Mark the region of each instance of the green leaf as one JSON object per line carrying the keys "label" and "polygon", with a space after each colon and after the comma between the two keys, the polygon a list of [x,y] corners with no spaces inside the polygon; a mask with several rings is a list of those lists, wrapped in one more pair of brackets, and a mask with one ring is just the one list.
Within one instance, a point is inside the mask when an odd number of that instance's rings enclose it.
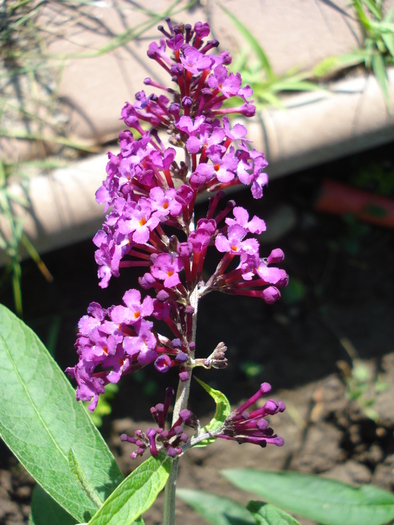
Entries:
{"label": "green leaf", "polygon": [[264,500],[294,513],[314,520],[323,525],[383,525],[394,518],[394,495],[382,489],[369,485],[356,488],[340,482],[311,475],[301,474],[293,472],[278,472],[260,471],[245,469],[230,469],[221,471],[225,478],[239,488],[253,493]]}
{"label": "green leaf", "polygon": [[97,509],[71,470],[69,463],[69,450],[73,450],[81,470],[100,501],[104,501],[121,481],[123,477],[111,453],[81,403],[77,403],[74,390],[65,376],[33,331],[29,328],[5,307],[0,304],[0,380],[2,387],[0,391],[0,435],[22,464],[52,498],[80,522],[87,522]]}
{"label": "green leaf", "polygon": [[372,27],[371,22],[371,21],[367,16],[363,9],[362,1],[358,0],[353,0],[353,6],[357,14],[360,23],[364,28],[366,32],[370,31]]}
{"label": "green leaf", "polygon": [[78,522],[69,514],[52,498],[38,485],[36,485],[33,491],[31,506],[31,513],[29,523],[29,525],[73,525]]}
{"label": "green leaf", "polygon": [[394,57],[394,34],[391,33],[387,34],[383,33],[381,36],[383,41],[386,46],[392,57]]}
{"label": "green leaf", "polygon": [[[214,400],[216,404],[216,410],[213,418],[204,428],[201,432],[212,432],[220,428],[229,415],[231,411],[231,407],[229,402],[226,396],[221,392],[212,388],[208,385],[202,381],[195,377],[196,381],[203,387]],[[196,445],[194,445],[198,447],[205,446],[214,442],[217,438],[209,438],[202,441]]]}
{"label": "green leaf", "polygon": [[382,18],[382,10],[379,8],[374,0],[363,0],[364,3],[375,17],[379,20],[383,19]]}
{"label": "green leaf", "polygon": [[70,468],[72,472],[86,494],[92,502],[97,508],[100,508],[101,502],[99,498],[94,489],[84,475],[84,474],[74,452],[72,448],[70,448],[68,459]]}
{"label": "green leaf", "polygon": [[247,508],[251,513],[256,521],[257,525],[300,525],[298,521],[290,515],[284,511],[270,504],[266,504],[259,501],[249,501]]}
{"label": "green leaf", "polygon": [[230,499],[202,491],[186,489],[177,489],[177,496],[188,504],[198,513],[211,524],[216,525],[256,525],[254,521],[244,506]]}
{"label": "green leaf", "polygon": [[374,74],[377,81],[381,89],[385,99],[387,105],[389,102],[389,95],[388,86],[387,73],[385,63],[383,58],[381,54],[375,53],[372,57],[372,61],[371,63]]}
{"label": "green leaf", "polygon": [[89,522],[88,525],[124,525],[131,524],[154,503],[158,494],[164,487],[171,471],[172,459],[163,452],[155,458],[151,457],[143,463],[126,478],[109,497]]}

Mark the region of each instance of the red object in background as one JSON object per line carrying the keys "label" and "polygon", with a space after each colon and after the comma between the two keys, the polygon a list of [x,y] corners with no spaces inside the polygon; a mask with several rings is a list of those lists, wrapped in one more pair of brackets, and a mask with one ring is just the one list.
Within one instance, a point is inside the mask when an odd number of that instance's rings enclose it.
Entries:
{"label": "red object in background", "polygon": [[325,212],[341,215],[346,214],[352,214],[361,220],[381,226],[394,228],[394,200],[380,195],[373,194],[367,191],[351,187],[330,179],[324,179],[318,197],[314,204],[315,210]]}

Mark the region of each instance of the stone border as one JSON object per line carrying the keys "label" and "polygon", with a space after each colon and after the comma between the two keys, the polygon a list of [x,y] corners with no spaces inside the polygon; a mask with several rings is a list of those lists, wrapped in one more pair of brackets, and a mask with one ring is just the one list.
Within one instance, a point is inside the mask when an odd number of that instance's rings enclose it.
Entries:
{"label": "stone border", "polygon": [[[287,110],[265,110],[248,124],[250,136],[256,148],[265,152],[270,164],[268,172],[271,179],[356,152],[387,143],[394,140],[394,116],[388,112],[379,87],[373,77],[369,75],[354,78],[336,83],[327,91],[302,94],[288,98],[286,102]],[[40,253],[64,246],[93,237],[103,220],[102,207],[95,202],[95,191],[105,178],[106,154],[99,154],[77,162],[66,168],[54,170],[50,175],[41,175],[32,179],[29,186],[28,197],[31,207],[28,213],[16,205],[14,210],[17,215],[24,215],[24,230]],[[391,104],[394,108],[394,68],[389,73]],[[22,187],[15,185],[10,188],[15,194],[24,195]],[[6,256],[0,253],[0,264],[5,264]]]}

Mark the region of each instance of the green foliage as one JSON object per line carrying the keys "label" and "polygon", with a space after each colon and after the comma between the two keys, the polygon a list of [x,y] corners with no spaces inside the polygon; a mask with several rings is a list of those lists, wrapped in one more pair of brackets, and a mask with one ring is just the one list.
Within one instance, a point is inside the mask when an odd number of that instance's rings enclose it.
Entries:
{"label": "green foliage", "polygon": [[177,496],[183,501],[187,503],[206,520],[213,525],[254,525],[255,521],[245,507],[231,499],[213,494],[208,492],[186,489],[177,489]]}
{"label": "green foliage", "polygon": [[365,485],[358,488],[333,480],[322,478],[315,475],[309,475],[292,472],[280,472],[258,471],[246,469],[230,469],[222,472],[226,479],[242,490],[246,490],[255,494],[264,500],[294,513],[316,521],[323,525],[382,525],[394,519],[394,494],[370,485]]}
{"label": "green foliage", "polygon": [[351,177],[351,183],[357,187],[369,191],[371,191],[377,194],[389,197],[394,197],[394,169],[385,166],[384,162],[371,162],[363,163],[355,167],[354,173]]}
{"label": "green foliage", "polygon": [[164,452],[155,458],[151,457],[143,463],[126,478],[109,497],[89,522],[88,525],[110,525],[131,524],[154,503],[159,492],[163,489],[171,471],[172,459]]}
{"label": "green foliage", "polygon": [[299,525],[298,521],[282,509],[317,522],[323,525],[384,525],[394,519],[394,494],[368,484],[358,488],[334,480],[293,472],[281,472],[259,471],[247,469],[231,469],[222,471],[225,478],[241,490],[254,493],[265,501],[250,501],[246,508],[231,499],[195,490],[179,490],[177,495],[210,523],[217,525],[248,525],[252,523],[259,525]]}
{"label": "green foliage", "polygon": [[[208,385],[202,381],[195,377],[196,381],[203,387],[214,400],[216,405],[216,410],[214,416],[208,425],[206,425],[202,431],[208,433],[213,432],[221,427],[226,418],[230,415],[231,407],[229,402],[225,395],[221,392],[212,388]],[[217,439],[215,438],[208,438],[198,443],[196,446],[202,447],[212,443]]]}
{"label": "green foliage", "polygon": [[38,485],[36,485],[33,491],[31,506],[31,511],[29,525],[74,525],[78,522],[69,514],[52,498]]}
{"label": "green foliage", "polygon": [[299,525],[298,521],[284,511],[270,504],[266,504],[259,501],[250,501],[247,506],[247,508],[251,513],[256,521],[257,525]]}
{"label": "green foliage", "polygon": [[0,304],[0,378],[3,394],[0,400],[0,435],[22,464],[42,486],[34,490],[30,525],[73,525],[75,520],[92,525],[114,525],[120,523],[143,525],[141,514],[150,507],[165,484],[171,471],[172,459],[163,453],[156,458],[151,457],[137,468],[122,482],[123,477],[110,451],[81,404],[76,402],[75,391],[36,335],[10,311]]}
{"label": "green foliage", "polygon": [[393,13],[391,9],[385,17],[383,15],[382,2],[379,0],[352,0],[352,4],[357,15],[359,22],[363,29],[364,33],[364,46],[363,50],[365,67],[372,70],[384,96],[387,106],[389,103],[389,94],[388,87],[387,66],[394,63],[394,24],[392,23]]}
{"label": "green foliage", "polygon": [[[0,247],[7,255],[10,262],[6,267],[0,280],[0,287],[4,285],[10,275],[11,279],[14,299],[15,310],[19,316],[22,316],[21,266],[20,246],[22,245],[36,264],[47,280],[51,281],[52,277],[31,242],[23,231],[23,216],[14,216],[13,209],[14,204],[18,205],[27,210],[29,205],[27,200],[12,192],[7,182],[6,165],[0,161],[0,215],[2,218],[2,225],[3,229],[0,229]],[[27,193],[28,185],[27,179],[21,183],[25,193]]]}
{"label": "green foliage", "polygon": [[215,525],[299,525],[298,521],[284,511],[276,507],[257,501],[250,501],[246,508],[241,504],[229,498],[224,497],[201,491],[186,489],[178,489],[177,496],[189,505],[208,522]]}
{"label": "green foliage", "polygon": [[381,0],[352,0],[351,3],[354,9],[356,16],[364,34],[364,40],[362,48],[350,53],[337,57],[329,57],[316,66],[313,71],[317,77],[322,77],[342,69],[360,64],[364,64],[366,69],[372,71],[380,87],[386,103],[389,107],[389,97],[387,67],[394,63],[394,37],[393,10],[390,10],[384,18]]}
{"label": "green foliage", "polygon": [[352,364],[350,365],[344,361],[337,362],[337,365],[340,369],[342,373],[342,378],[346,388],[345,395],[349,400],[356,401],[361,409],[368,418],[376,422],[380,419],[379,413],[374,408],[377,394],[387,389],[388,385],[373,374],[371,368],[357,358],[352,358]]}
{"label": "green foliage", "polygon": [[84,407],[75,400],[75,391],[36,335],[13,314],[0,304],[0,380],[2,384],[0,406],[0,435],[22,464],[49,494],[74,517],[81,522],[96,512],[97,508],[78,479],[74,476],[69,463],[69,454],[72,449],[81,471],[93,490],[97,499],[103,501],[122,480],[122,475],[110,451],[85,411]]}

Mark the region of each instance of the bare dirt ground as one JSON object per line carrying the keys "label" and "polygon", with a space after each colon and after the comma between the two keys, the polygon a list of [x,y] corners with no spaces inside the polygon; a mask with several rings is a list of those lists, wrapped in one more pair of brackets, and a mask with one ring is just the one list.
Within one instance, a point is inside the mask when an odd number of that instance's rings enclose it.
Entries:
{"label": "bare dirt ground", "polygon": [[[253,201],[248,191],[234,194],[235,200],[267,221],[267,233],[262,246],[267,255],[272,247],[280,246],[286,253],[285,265],[292,282],[279,303],[268,306],[256,300],[222,295],[209,295],[200,305],[198,347],[203,355],[210,353],[220,340],[228,345],[229,366],[225,371],[199,372],[198,377],[227,394],[232,404],[237,405],[255,392],[263,380],[273,385],[272,397],[286,402],[287,412],[274,417],[271,422],[276,432],[285,438],[285,447],[258,447],[221,441],[207,448],[190,450],[181,461],[179,486],[200,489],[232,497],[246,504],[249,495],[232,487],[219,473],[224,468],[292,469],[302,472],[317,473],[354,484],[371,483],[390,490],[394,490],[394,322],[394,235],[392,230],[361,223],[351,217],[339,217],[315,212],[313,203],[324,177],[331,177],[375,191],[382,191],[394,198],[394,149],[391,145],[272,182],[261,201]],[[118,301],[127,285],[120,279],[104,292],[97,287],[93,245],[90,241],[48,254],[43,258],[56,279],[47,285],[31,262],[23,263],[23,285],[25,320],[47,342],[54,323],[59,327],[55,355],[62,369],[76,362],[73,346],[77,322],[91,300],[97,300],[108,306]],[[119,434],[151,425],[149,407],[161,401],[164,387],[175,383],[176,377],[148,371],[137,380],[125,378],[113,403],[112,417],[104,419],[102,431],[126,475],[138,464],[130,459],[131,445],[120,443]],[[0,523],[6,525],[28,523],[29,504],[33,481],[4,446],[0,444]],[[205,422],[215,410],[212,401],[196,383],[192,389],[191,408]],[[177,509],[178,523],[194,525],[202,521],[180,501]],[[146,516],[146,525],[161,523],[161,498]],[[0,300],[11,307],[11,295],[7,294]]]}

